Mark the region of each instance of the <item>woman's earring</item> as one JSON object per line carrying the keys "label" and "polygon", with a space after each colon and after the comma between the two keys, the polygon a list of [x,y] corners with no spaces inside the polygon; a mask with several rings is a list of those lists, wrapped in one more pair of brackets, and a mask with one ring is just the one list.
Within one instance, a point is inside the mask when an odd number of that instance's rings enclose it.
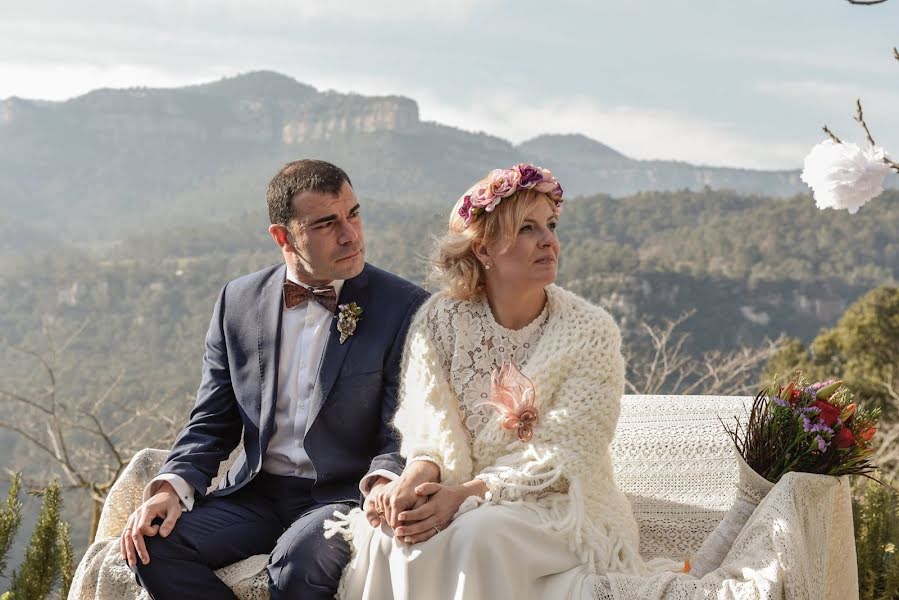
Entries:
{"label": "woman's earring", "polygon": [[491,268],[491,264],[488,260],[485,264],[485,269],[489,270]]}

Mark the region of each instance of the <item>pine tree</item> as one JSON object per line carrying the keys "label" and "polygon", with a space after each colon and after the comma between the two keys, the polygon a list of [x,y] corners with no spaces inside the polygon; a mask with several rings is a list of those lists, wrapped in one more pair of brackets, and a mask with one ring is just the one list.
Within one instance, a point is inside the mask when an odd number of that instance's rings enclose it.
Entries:
{"label": "pine tree", "polygon": [[8,553],[14,540],[16,532],[20,524],[22,516],[22,506],[18,499],[18,491],[20,483],[20,478],[17,474],[13,475],[7,499],[4,505],[0,506],[0,577],[4,574],[8,559]]}
{"label": "pine tree", "polygon": [[69,527],[67,523],[61,522],[59,526],[58,535],[58,543],[60,548],[61,558],[61,598],[67,598],[69,590],[71,586],[76,567],[76,563],[69,533]]}
{"label": "pine tree", "polygon": [[62,553],[59,541],[61,499],[59,484],[53,481],[44,492],[44,497],[39,516],[23,563],[12,575],[12,584],[9,592],[11,600],[42,600],[50,594],[60,574],[62,564]]}

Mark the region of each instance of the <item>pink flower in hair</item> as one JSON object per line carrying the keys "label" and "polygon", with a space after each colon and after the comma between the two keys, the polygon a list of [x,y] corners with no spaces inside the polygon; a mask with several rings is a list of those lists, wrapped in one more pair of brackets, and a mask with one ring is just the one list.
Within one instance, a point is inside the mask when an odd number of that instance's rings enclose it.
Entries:
{"label": "pink flower in hair", "polygon": [[538,420],[538,412],[535,406],[536,392],[534,384],[520,370],[514,363],[510,362],[505,364],[492,375],[490,399],[482,403],[492,406],[498,413],[500,425],[504,429],[515,430],[519,440],[523,442],[529,442],[533,435],[533,428]]}
{"label": "pink flower in hair", "polygon": [[495,169],[489,175],[490,179],[488,183],[488,188],[496,197],[505,198],[517,191],[521,177],[518,169]]}
{"label": "pink flower in hair", "polygon": [[484,208],[491,205],[497,200],[489,186],[484,186],[476,189],[471,195],[472,206],[476,208]]}

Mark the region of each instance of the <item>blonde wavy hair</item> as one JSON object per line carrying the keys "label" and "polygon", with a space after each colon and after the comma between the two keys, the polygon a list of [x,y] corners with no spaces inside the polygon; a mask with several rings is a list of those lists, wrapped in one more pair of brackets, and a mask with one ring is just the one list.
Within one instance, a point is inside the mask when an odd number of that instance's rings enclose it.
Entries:
{"label": "blonde wavy hair", "polygon": [[[467,226],[459,212],[465,197],[460,198],[454,206],[449,218],[447,234],[435,241],[435,249],[430,259],[431,267],[428,283],[437,285],[453,298],[468,300],[483,295],[486,272],[483,265],[475,255],[472,246],[475,241],[480,241],[502,253],[512,246],[520,229],[532,207],[539,202],[546,202],[552,207],[554,214],[558,215],[557,203],[544,193],[528,189],[519,191],[503,200],[490,212],[483,212]],[[486,178],[476,183],[474,188],[484,182]]]}

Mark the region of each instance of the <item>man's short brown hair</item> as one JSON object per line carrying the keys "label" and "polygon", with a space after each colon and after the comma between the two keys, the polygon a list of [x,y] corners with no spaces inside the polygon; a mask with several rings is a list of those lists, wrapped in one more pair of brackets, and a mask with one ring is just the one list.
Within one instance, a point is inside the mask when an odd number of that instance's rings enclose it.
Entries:
{"label": "man's short brown hair", "polygon": [[304,159],[291,162],[282,167],[269,183],[266,194],[268,209],[271,223],[287,226],[290,220],[294,215],[292,200],[296,194],[307,191],[311,191],[323,194],[338,196],[344,182],[353,186],[348,176],[342,169],[326,161],[310,159]]}

